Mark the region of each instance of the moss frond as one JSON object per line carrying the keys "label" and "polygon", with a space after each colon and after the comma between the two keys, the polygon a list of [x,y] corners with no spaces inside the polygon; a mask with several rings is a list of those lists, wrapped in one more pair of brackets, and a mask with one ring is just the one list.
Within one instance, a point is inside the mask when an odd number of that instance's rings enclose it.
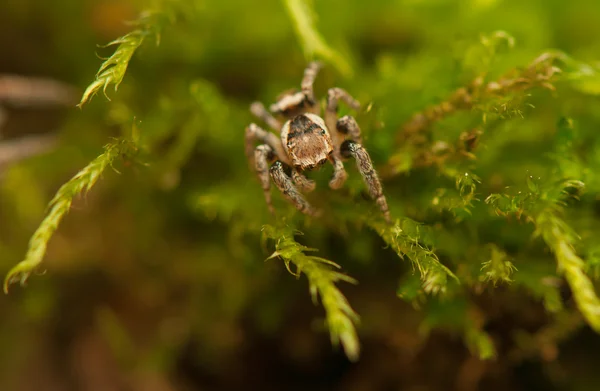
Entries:
{"label": "moss frond", "polygon": [[455,189],[448,188],[444,187],[436,189],[435,193],[431,201],[433,208],[439,211],[447,210],[452,212],[455,216],[457,221],[470,214],[473,207],[473,202],[478,200],[476,190],[477,184],[481,183],[481,179],[477,176],[469,172],[444,167],[442,171],[444,174],[455,181]]}
{"label": "moss frond", "polygon": [[[421,277],[421,284],[425,293],[434,295],[440,293],[442,294],[446,292],[448,283],[448,276],[458,282],[458,278],[445,266],[440,262],[435,252],[420,243],[418,234],[419,224],[409,219],[398,220],[393,226],[376,220],[370,220],[366,223],[378,233],[381,238],[402,258],[405,256],[409,258],[415,268],[419,270]],[[416,231],[416,236],[409,233],[410,230]]]}
{"label": "moss frond", "polygon": [[561,218],[566,199],[571,196],[569,189],[581,190],[584,185],[581,181],[569,180],[562,181],[543,188],[529,177],[528,186],[530,191],[514,196],[503,194],[493,194],[486,199],[486,203],[494,205],[496,213],[504,215],[513,213],[535,224],[536,228],[534,236],[541,237],[554,254],[558,265],[559,272],[563,273],[573,293],[577,306],[591,327],[600,333],[600,300],[596,294],[591,280],[585,272],[586,264],[575,252],[574,247],[579,238],[572,228]]}
{"label": "moss frond", "polygon": [[555,65],[561,58],[559,54],[552,52],[546,52],[537,57],[523,69],[512,69],[497,80],[485,82],[483,75],[477,77],[469,84],[454,91],[447,99],[416,114],[403,126],[400,141],[418,145],[424,142],[423,134],[434,124],[461,110],[477,109],[482,112],[485,120],[488,113],[506,117],[519,113],[513,102],[516,96],[523,97],[528,90],[538,87],[555,90],[553,83],[562,70]]}
{"label": "moss frond", "polygon": [[107,44],[106,46],[113,46],[117,45],[115,52],[107,59],[102,64],[97,72],[95,80],[86,88],[78,105],[80,107],[87,102],[101,89],[107,97],[106,90],[109,85],[113,84],[116,92],[124,77],[130,61],[133,55],[147,37],[155,37],[157,43],[159,42],[160,32],[166,18],[164,12],[154,11],[146,11],[136,20],[132,24],[137,28],[126,35]]}
{"label": "moss frond", "polygon": [[574,245],[573,236],[568,233],[570,229],[562,219],[557,215],[557,211],[552,208],[540,213],[536,218],[536,233],[542,237],[548,246],[554,253],[557,260],[559,272],[563,273],[573,293],[577,306],[591,327],[598,332],[600,332],[600,300],[596,294],[591,280],[585,272],[585,263],[576,253],[573,246]]}
{"label": "moss frond", "polygon": [[[294,231],[288,227],[277,227],[265,225],[262,230],[264,238],[276,240],[276,251],[268,258],[280,257],[284,262],[288,270],[298,278],[302,273],[308,278],[310,294],[315,304],[319,296],[326,313],[326,323],[330,333],[331,340],[333,345],[341,344],[347,357],[354,362],[358,359],[360,352],[360,346],[355,327],[359,320],[358,316],[352,308],[345,297],[334,283],[341,281],[356,283],[354,279],[335,270],[341,267],[335,263],[319,257],[306,255],[306,251],[314,251],[294,241]],[[292,263],[297,268],[294,273],[291,268]]]}
{"label": "moss frond", "polygon": [[115,160],[123,155],[130,155],[135,148],[131,141],[123,140],[105,146],[105,152],[95,159],[60,188],[48,206],[48,213],[30,240],[29,247],[24,259],[10,270],[4,281],[4,292],[8,294],[8,288],[11,283],[19,282],[23,285],[31,274],[41,263],[46,252],[48,243],[63,218],[69,211],[74,198],[81,193],[86,193],[93,187],[107,167],[111,166]]}
{"label": "moss frond", "polygon": [[482,264],[480,280],[492,282],[494,286],[500,282],[511,283],[512,281],[511,276],[517,269],[508,258],[507,254],[495,245],[491,245],[490,255],[490,259]]}
{"label": "moss frond", "polygon": [[315,21],[315,14],[310,0],[284,0],[288,14],[292,21],[297,35],[307,58],[319,57],[331,63],[345,76],[351,76],[353,72],[349,64],[341,54],[331,48],[325,41],[317,29]]}

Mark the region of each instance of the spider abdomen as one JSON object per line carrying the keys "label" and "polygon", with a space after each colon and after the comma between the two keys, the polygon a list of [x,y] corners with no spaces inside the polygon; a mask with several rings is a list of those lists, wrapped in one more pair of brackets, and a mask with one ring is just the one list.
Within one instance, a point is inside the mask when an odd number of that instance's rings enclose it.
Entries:
{"label": "spider abdomen", "polygon": [[311,170],[323,164],[327,161],[329,156],[333,151],[333,144],[327,128],[321,118],[315,114],[305,113],[296,116],[284,124],[281,134],[281,139],[285,150],[293,165],[302,170]]}

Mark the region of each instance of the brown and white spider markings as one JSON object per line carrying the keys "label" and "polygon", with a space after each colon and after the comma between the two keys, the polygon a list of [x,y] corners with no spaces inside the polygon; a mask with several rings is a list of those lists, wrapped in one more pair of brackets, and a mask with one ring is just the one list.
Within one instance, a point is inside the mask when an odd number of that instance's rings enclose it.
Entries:
{"label": "brown and white spider markings", "polygon": [[[303,171],[321,167],[328,161],[334,166],[333,176],[329,183],[330,188],[339,189],[348,177],[341,159],[354,158],[371,196],[379,207],[386,221],[390,222],[390,214],[380,181],[371,161],[369,154],[361,144],[361,131],[355,119],[348,115],[338,119],[337,113],[339,100],[355,110],[359,110],[361,104],[342,88],[329,88],[324,121],[320,116],[320,106],[315,98],[313,88],[314,81],[321,66],[319,62],[311,62],[305,69],[300,91],[295,90],[284,92],[270,108],[272,113],[286,120],[283,124],[266,110],[262,103],[254,101],[249,110],[274,130],[280,133],[279,137],[253,123],[246,128],[245,137],[247,157],[255,168],[263,189],[269,210],[274,214],[270,191],[270,176],[276,186],[291,203],[301,212],[316,217],[321,213],[311,206],[299,190],[307,192],[314,190],[315,182],[305,177]],[[257,141],[263,144],[255,147]]]}

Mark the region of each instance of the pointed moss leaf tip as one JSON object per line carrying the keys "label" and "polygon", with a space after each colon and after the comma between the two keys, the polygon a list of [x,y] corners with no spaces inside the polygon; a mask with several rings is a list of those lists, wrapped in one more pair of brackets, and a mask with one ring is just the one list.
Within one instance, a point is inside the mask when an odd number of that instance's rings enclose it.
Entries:
{"label": "pointed moss leaf tip", "polygon": [[481,272],[483,273],[479,276],[480,281],[491,282],[495,286],[501,282],[508,283],[508,284],[512,282],[512,275],[517,269],[509,259],[508,255],[496,245],[490,245],[491,251],[489,260],[482,263]]}
{"label": "pointed moss leaf tip", "polygon": [[12,268],[8,273],[4,281],[3,289],[6,294],[10,284],[18,282],[23,286],[31,274],[41,263],[46,252],[48,243],[63,218],[69,211],[74,198],[79,194],[88,192],[98,180],[107,167],[111,166],[116,159],[124,155],[131,154],[135,147],[127,140],[122,140],[105,146],[105,152],[95,159],[60,188],[49,204],[47,214],[30,240],[25,259]]}
{"label": "pointed moss leaf tip", "polygon": [[109,85],[113,85],[116,92],[124,77],[131,59],[136,51],[147,37],[154,37],[158,43],[162,26],[167,18],[164,12],[152,11],[146,11],[135,21],[131,23],[137,28],[124,36],[116,39],[104,46],[117,46],[115,52],[107,59],[101,65],[96,75],[96,79],[87,87],[83,94],[80,102],[77,106],[81,108],[88,101],[101,89],[109,101],[106,91]]}

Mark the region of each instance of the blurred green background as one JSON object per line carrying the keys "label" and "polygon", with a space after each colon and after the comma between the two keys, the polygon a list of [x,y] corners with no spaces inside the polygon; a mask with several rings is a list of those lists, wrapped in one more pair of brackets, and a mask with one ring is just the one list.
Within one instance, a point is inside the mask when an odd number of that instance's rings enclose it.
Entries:
{"label": "blurred green background", "polygon": [[[556,92],[538,89],[523,98],[521,115],[498,117],[488,127],[479,111],[463,113],[434,127],[429,140],[450,142],[477,120],[485,130],[476,162],[460,163],[483,179],[471,214],[440,211],[432,201],[442,188],[453,190],[454,180],[437,167],[409,168],[383,181],[392,213],[426,223],[434,232],[433,245],[444,263],[462,279],[460,294],[415,306],[397,297],[398,284],[415,272],[408,260],[401,260],[373,231],[344,214],[374,212],[369,201],[362,201],[360,176],[352,167],[346,192],[334,193],[326,187],[330,168],[316,175],[320,187],[310,199],[319,206],[336,210],[325,222],[305,221],[276,194],[275,207],[305,235],[298,241],[320,250],[318,255],[338,263],[360,283],[338,285],[361,318],[358,330],[363,349],[360,362],[350,364],[341,350],[332,348],[323,320],[323,308],[311,302],[305,277],[296,280],[278,259],[263,261],[275,250],[272,242],[261,242],[261,227],[271,222],[261,190],[244,157],[244,127],[254,120],[246,108],[256,98],[269,105],[281,91],[298,86],[307,60],[282,0],[205,2],[197,0],[183,2],[161,31],[159,45],[149,38],[134,55],[119,91],[108,88],[109,101],[100,93],[80,110],[74,106],[112,48],[98,47],[134,29],[127,22],[158,3],[129,0],[1,0],[0,5],[0,74],[52,78],[76,88],[76,100],[56,106],[23,105],[0,101],[6,117],[0,143],[35,135],[55,135],[59,143],[48,152],[0,167],[0,270],[3,275],[22,258],[55,190],[100,153],[103,145],[138,128],[147,146],[136,161],[115,165],[87,195],[78,199],[52,239],[41,271],[29,280],[26,288],[13,285],[9,295],[0,295],[0,390],[239,390],[599,390],[600,338],[579,319],[567,285],[556,276],[556,261],[542,243],[531,239],[531,223],[501,220],[485,209],[484,197],[507,186],[525,186],[526,175],[548,177],[548,154],[556,150],[556,125],[563,116],[574,119],[574,148],[589,171],[589,191],[567,219],[582,237],[583,253],[593,252],[599,224],[595,179],[600,123],[598,91],[558,82]],[[398,152],[397,135],[413,114],[441,101],[484,71],[493,80],[511,69],[525,66],[547,49],[558,49],[586,64],[600,60],[600,3],[596,0],[401,0],[314,0],[318,31],[353,71],[339,73],[335,63],[326,64],[315,87],[322,98],[330,86],[344,87],[372,110],[359,114],[366,146],[378,168]],[[518,270],[513,284],[477,284],[477,274],[491,242],[509,254]],[[494,360],[480,360],[465,344],[460,325],[468,316],[490,335],[498,355]],[[527,281],[551,278],[567,310],[554,315],[543,303],[549,298]],[[480,39],[500,29],[515,38],[514,49],[498,44],[492,57]]]}

